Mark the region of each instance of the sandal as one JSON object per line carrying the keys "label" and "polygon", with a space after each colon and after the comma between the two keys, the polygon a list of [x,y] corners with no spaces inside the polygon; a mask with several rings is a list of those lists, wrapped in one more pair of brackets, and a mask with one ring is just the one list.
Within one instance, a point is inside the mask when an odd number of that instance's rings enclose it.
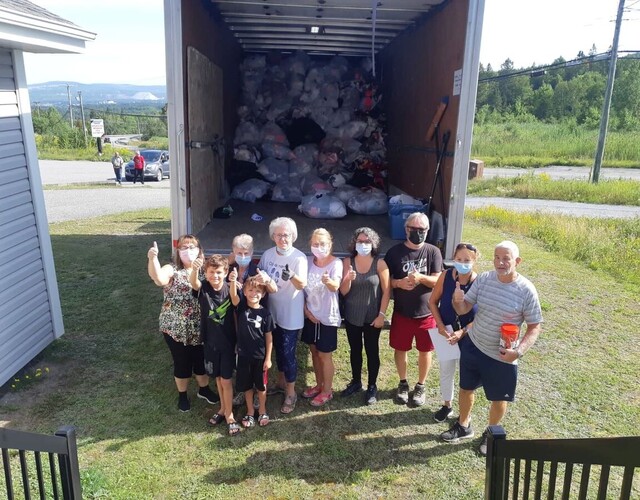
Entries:
{"label": "sandal", "polygon": [[253,415],[246,415],[242,420],[242,424],[244,428],[251,428],[255,427],[256,423],[255,419]]}
{"label": "sandal", "polygon": [[314,398],[319,394],[321,393],[321,387],[317,385],[313,387],[309,387],[303,391],[302,396],[302,397],[306,399],[310,399]]}
{"label": "sandal", "polygon": [[333,394],[334,393],[331,392],[327,393],[322,393],[318,394],[315,398],[310,401],[311,406],[319,407],[324,405],[328,402],[333,399]]}
{"label": "sandal", "polygon": [[225,416],[222,414],[217,413],[206,422],[210,426],[216,426],[225,421]]}
{"label": "sandal", "polygon": [[229,436],[234,436],[238,435],[241,431],[241,426],[235,421],[228,423],[228,432]]}
{"label": "sandal", "polygon": [[289,414],[293,412],[295,408],[297,400],[297,396],[295,395],[293,396],[286,396],[280,410],[282,414]]}
{"label": "sandal", "polygon": [[260,427],[263,427],[268,425],[270,421],[270,418],[268,414],[260,414],[258,418],[258,423]]}

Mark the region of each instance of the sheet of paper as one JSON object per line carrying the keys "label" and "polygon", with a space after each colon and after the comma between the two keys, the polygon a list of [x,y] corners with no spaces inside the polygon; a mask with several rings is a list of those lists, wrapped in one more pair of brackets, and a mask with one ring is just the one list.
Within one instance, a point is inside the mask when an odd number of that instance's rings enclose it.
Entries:
{"label": "sheet of paper", "polygon": [[[441,361],[459,359],[460,357],[460,350],[457,344],[450,345],[444,336],[440,335],[437,328],[433,328],[428,330],[435,348],[436,354]],[[445,327],[448,332],[453,332],[453,329],[451,325],[446,325]]]}

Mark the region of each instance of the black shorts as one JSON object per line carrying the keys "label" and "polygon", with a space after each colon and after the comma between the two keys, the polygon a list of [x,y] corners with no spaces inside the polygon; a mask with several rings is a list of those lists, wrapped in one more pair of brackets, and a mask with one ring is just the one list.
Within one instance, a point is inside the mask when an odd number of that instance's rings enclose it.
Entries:
{"label": "black shorts", "polygon": [[264,370],[264,359],[253,358],[241,356],[238,355],[236,377],[236,392],[245,392],[254,389],[257,391],[266,391],[267,375],[267,371]]}
{"label": "black shorts", "polygon": [[220,377],[224,379],[231,379],[235,368],[236,355],[234,351],[217,351],[205,345],[204,351],[205,365],[208,375],[215,378]]}
{"label": "black shorts", "polygon": [[334,352],[337,348],[337,332],[338,328],[335,326],[328,326],[321,323],[314,323],[307,319],[305,321],[301,336],[301,341],[307,344],[315,345],[318,352],[329,353]]}
{"label": "black shorts", "polygon": [[174,364],[174,377],[182,379],[186,379],[191,378],[192,374],[199,375],[205,375],[204,358],[204,350],[202,345],[186,345],[176,341],[167,333],[163,333],[164,338],[170,350]]}

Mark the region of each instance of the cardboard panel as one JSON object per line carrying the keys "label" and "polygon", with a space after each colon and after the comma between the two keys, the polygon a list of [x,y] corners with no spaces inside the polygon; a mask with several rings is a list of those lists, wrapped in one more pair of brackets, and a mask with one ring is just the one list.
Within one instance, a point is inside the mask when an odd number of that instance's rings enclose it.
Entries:
{"label": "cardboard panel", "polygon": [[[448,96],[449,104],[440,124],[440,137],[444,131],[452,131],[447,151],[454,152],[460,96],[453,93],[455,71],[462,68],[464,55],[466,27],[469,4],[468,0],[457,0],[445,4],[434,12],[413,30],[398,37],[380,54],[382,86],[388,115],[388,128],[389,134],[387,138],[390,184],[416,197],[428,198],[432,191],[436,166],[435,142],[426,140],[426,133],[442,97]],[[453,157],[446,157],[442,165],[445,183],[445,198],[450,191]],[[446,214],[448,203],[443,204],[439,185],[434,197],[434,206],[440,212]]]}
{"label": "cardboard panel", "polygon": [[192,220],[192,230],[197,233],[209,222],[212,211],[224,201],[224,155],[208,145],[224,136],[223,121],[222,70],[201,53],[191,47],[187,53],[187,66],[190,77],[188,81],[188,119],[191,141],[201,143],[204,147],[188,149],[190,169],[189,185],[191,196]]}

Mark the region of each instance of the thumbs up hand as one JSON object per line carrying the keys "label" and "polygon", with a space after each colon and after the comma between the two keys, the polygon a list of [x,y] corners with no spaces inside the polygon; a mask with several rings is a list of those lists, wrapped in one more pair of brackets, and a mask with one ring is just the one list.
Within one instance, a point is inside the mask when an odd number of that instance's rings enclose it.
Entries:
{"label": "thumbs up hand", "polygon": [[235,267],[229,272],[229,276],[228,278],[229,282],[236,282],[238,277],[238,273],[236,268]]}
{"label": "thumbs up hand", "polygon": [[453,294],[453,303],[456,304],[462,304],[464,301],[465,292],[460,288],[460,283],[456,281],[456,285],[455,290]]}
{"label": "thumbs up hand", "polygon": [[286,264],[284,269],[282,270],[281,277],[283,281],[288,281],[291,277],[293,273],[289,270],[289,268],[288,264]]}
{"label": "thumbs up hand", "polygon": [[356,273],[356,272],[351,265],[350,265],[347,272],[345,277],[350,281],[351,281],[355,280],[357,276]]}
{"label": "thumbs up hand", "polygon": [[204,258],[202,257],[197,257],[192,263],[192,267],[196,272],[200,269],[201,269],[204,263]]}
{"label": "thumbs up hand", "polygon": [[326,270],[322,275],[321,279],[322,283],[326,285],[329,280],[330,282],[330,276],[328,272]]}
{"label": "thumbs up hand", "polygon": [[154,240],[153,245],[148,251],[148,258],[150,259],[157,258],[158,256],[159,251],[158,248],[156,240],[155,242]]}

